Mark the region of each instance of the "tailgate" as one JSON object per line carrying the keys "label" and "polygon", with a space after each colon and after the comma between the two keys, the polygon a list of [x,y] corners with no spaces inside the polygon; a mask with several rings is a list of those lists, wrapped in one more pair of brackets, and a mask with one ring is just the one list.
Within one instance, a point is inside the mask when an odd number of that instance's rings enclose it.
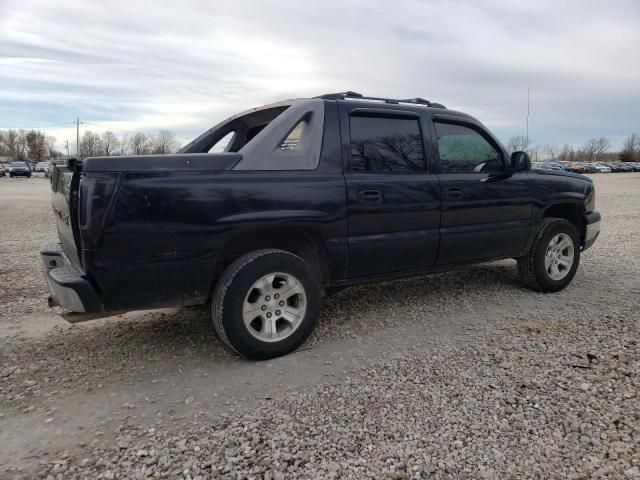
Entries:
{"label": "tailgate", "polygon": [[79,173],[72,172],[67,166],[53,164],[51,173],[52,205],[59,238],[61,242],[64,253],[74,267],[81,271],[82,267],[78,253],[77,232],[77,228],[73,226],[77,224],[77,197],[79,178]]}

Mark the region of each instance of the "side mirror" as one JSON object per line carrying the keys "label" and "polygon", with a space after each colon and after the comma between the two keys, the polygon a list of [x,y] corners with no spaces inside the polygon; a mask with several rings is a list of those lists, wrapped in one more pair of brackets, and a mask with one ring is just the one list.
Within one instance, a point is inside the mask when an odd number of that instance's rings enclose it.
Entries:
{"label": "side mirror", "polygon": [[527,152],[521,151],[517,151],[512,153],[510,161],[511,163],[511,169],[516,172],[521,171],[531,170],[532,164],[529,156]]}

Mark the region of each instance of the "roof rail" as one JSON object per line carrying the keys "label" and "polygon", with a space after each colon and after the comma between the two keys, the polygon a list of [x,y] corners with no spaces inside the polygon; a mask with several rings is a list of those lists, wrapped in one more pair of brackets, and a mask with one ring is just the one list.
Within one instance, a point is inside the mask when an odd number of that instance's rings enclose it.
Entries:
{"label": "roof rail", "polygon": [[363,98],[363,95],[356,92],[350,91],[345,92],[333,93],[321,95],[314,98],[319,98],[324,99],[333,100],[349,98]]}
{"label": "roof rail", "polygon": [[355,99],[379,101],[391,104],[407,103],[424,105],[429,107],[447,109],[444,105],[432,102],[423,98],[418,97],[407,99],[397,99],[365,96],[359,93],[351,91],[326,94],[315,97],[316,98],[331,100],[343,100],[349,98]]}

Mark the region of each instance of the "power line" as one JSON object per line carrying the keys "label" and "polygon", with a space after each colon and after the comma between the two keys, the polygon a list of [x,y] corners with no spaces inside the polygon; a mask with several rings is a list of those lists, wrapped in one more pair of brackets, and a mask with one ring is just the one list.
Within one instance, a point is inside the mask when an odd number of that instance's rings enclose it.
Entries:
{"label": "power line", "polygon": [[68,127],[69,127],[76,122],[72,122],[68,123],[52,125],[36,127],[0,127],[0,129],[5,130],[41,130],[53,128]]}
{"label": "power line", "polygon": [[90,125],[109,130],[115,130],[124,132],[137,134],[138,133],[142,133],[144,132],[128,130],[114,127],[109,127],[102,125],[97,124],[90,122],[84,122],[85,124]]}

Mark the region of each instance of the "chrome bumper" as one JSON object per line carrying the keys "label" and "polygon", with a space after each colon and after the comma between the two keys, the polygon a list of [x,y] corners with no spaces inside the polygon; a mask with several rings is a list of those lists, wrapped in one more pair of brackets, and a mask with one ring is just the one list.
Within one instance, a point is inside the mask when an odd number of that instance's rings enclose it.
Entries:
{"label": "chrome bumper", "polygon": [[597,212],[591,212],[584,215],[585,223],[585,229],[583,241],[583,251],[591,247],[599,235],[600,231],[601,215]]}

